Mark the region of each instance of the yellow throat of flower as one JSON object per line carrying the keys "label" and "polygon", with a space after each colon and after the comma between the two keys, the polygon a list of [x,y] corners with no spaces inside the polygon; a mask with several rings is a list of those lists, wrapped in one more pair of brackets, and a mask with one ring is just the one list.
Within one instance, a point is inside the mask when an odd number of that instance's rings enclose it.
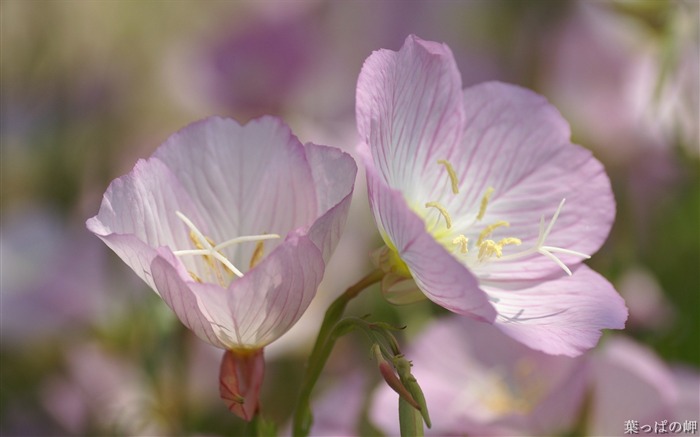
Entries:
{"label": "yellow throat of flower", "polygon": [[[490,238],[493,233],[500,228],[506,228],[510,226],[509,221],[499,220],[489,224],[480,224],[485,217],[491,198],[495,191],[494,187],[488,187],[482,197],[478,209],[469,225],[460,227],[463,232],[479,223],[482,227],[477,237],[471,240],[463,233],[458,233],[454,228],[454,221],[447,207],[437,199],[425,203],[422,207],[412,207],[426,222],[426,229],[457,258],[468,266],[473,267],[489,262],[512,260],[523,258],[538,253],[552,260],[568,274],[572,274],[571,270],[560,260],[553,253],[559,253],[571,255],[586,259],[591,256],[573,250],[546,245],[545,242],[551,231],[565,203],[563,198],[546,228],[543,215],[540,220],[539,233],[536,243],[527,249],[516,252],[505,253],[505,247],[522,245],[522,240],[514,236],[507,236],[496,240]],[[449,178],[452,195],[458,195],[460,182],[456,171],[450,161],[444,160],[437,160],[437,164],[443,166]]]}

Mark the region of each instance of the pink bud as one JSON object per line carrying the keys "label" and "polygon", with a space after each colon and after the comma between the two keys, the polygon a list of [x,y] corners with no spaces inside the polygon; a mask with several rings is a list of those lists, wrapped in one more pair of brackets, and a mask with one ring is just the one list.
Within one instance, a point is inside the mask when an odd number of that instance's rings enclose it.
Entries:
{"label": "pink bud", "polygon": [[220,369],[220,395],[226,404],[229,410],[246,421],[250,421],[259,410],[259,395],[264,375],[264,366],[263,349],[241,351],[227,350],[223,357]]}

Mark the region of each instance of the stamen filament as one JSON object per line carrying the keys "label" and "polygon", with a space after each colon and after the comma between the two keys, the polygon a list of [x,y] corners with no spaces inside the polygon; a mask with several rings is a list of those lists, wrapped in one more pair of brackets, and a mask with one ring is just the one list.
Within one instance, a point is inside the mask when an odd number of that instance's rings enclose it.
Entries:
{"label": "stamen filament", "polygon": [[477,246],[480,246],[482,242],[492,234],[494,230],[500,227],[508,227],[511,225],[506,221],[499,221],[495,223],[487,226],[486,226],[484,230],[481,232],[477,241]]}
{"label": "stamen filament", "polygon": [[438,160],[437,163],[445,166],[447,172],[451,181],[451,186],[453,194],[459,194],[459,182],[455,171],[453,167],[449,161],[445,160]]}
{"label": "stamen filament", "polygon": [[452,222],[451,218],[447,209],[438,202],[436,201],[432,201],[434,202],[427,202],[425,205],[426,208],[436,208],[444,218],[446,222],[446,226],[448,229],[452,227]]}

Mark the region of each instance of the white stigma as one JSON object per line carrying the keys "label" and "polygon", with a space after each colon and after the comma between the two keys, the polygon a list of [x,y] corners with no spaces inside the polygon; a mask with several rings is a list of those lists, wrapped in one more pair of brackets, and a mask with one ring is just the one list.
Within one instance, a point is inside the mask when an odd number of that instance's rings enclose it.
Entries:
{"label": "white stigma", "polygon": [[544,219],[544,215],[540,219],[539,234],[536,242],[534,246],[524,251],[513,254],[503,256],[497,259],[498,261],[517,259],[534,253],[538,253],[552,260],[570,276],[572,275],[571,270],[558,258],[553,253],[561,253],[580,257],[584,259],[590,259],[589,255],[577,251],[551,246],[545,245],[546,240],[554,226],[564,205],[566,199],[562,199],[557,209],[545,230]]}
{"label": "white stigma", "polygon": [[210,256],[222,263],[226,267],[235,275],[242,278],[245,275],[227,259],[220,251],[225,248],[240,243],[281,238],[276,234],[271,234],[244,236],[232,238],[221,243],[213,245],[207,237],[195,226],[193,222],[180,211],[174,212],[180,220],[181,219],[194,235],[197,239],[203,248],[199,249],[193,249],[179,250],[172,252],[177,256],[193,255]]}

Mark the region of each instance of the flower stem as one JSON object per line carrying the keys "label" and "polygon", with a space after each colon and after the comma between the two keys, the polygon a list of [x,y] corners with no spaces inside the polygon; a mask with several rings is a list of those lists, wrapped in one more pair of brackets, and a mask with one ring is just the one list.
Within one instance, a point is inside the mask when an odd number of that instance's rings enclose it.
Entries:
{"label": "flower stem", "polygon": [[350,287],[329,306],[327,310],[315,343],[309,358],[301,387],[293,422],[293,435],[300,437],[308,436],[313,420],[310,405],[310,399],[312,391],[334,346],[335,338],[331,336],[333,329],[342,316],[347,304],[363,290],[380,281],[384,275],[383,270],[377,269],[368,274]]}

